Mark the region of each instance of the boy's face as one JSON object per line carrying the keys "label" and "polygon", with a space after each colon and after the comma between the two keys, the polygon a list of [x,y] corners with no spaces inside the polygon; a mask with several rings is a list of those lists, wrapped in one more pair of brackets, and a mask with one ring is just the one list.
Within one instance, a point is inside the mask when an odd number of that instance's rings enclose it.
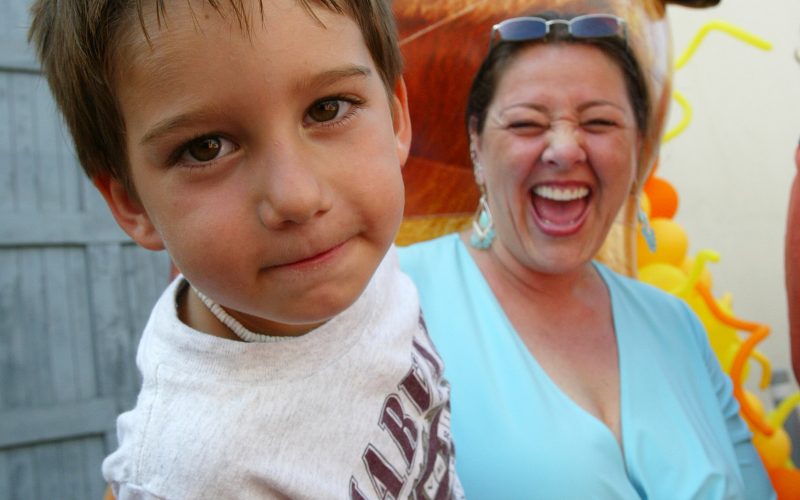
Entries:
{"label": "boy's face", "polygon": [[223,10],[224,17],[204,3],[179,1],[168,4],[166,21],[159,30],[154,21],[149,26],[152,50],[142,35],[122,49],[120,60],[125,62],[116,82],[125,123],[129,165],[138,198],[128,195],[116,180],[96,180],[121,226],[144,248],[167,249],[178,268],[194,286],[224,307],[251,330],[280,335],[303,334],[346,308],[360,295],[393,240],[402,217],[404,193],[400,169],[408,154],[410,132],[403,82],[398,83],[391,101],[354,20],[323,9],[315,10],[325,28],[292,0],[265,0],[263,21],[254,6],[249,35],[240,28],[233,13]]}

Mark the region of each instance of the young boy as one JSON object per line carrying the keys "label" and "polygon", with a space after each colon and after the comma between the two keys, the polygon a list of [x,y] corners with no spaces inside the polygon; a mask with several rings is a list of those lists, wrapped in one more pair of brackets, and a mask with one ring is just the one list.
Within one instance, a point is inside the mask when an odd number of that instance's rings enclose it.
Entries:
{"label": "young boy", "polygon": [[412,283],[399,272],[391,245],[402,216],[403,190],[400,168],[408,154],[411,130],[392,13],[381,0],[81,0],[36,0],[31,33],[54,94],[73,135],[82,165],[106,200],[117,222],[141,247],[167,250],[181,273],[161,296],[145,329],[136,359],[144,380],[136,407],[118,418],[119,448],[104,461],[103,472],[118,498],[442,498],[460,495],[449,431],[449,387],[442,377],[442,365],[427,336]]}

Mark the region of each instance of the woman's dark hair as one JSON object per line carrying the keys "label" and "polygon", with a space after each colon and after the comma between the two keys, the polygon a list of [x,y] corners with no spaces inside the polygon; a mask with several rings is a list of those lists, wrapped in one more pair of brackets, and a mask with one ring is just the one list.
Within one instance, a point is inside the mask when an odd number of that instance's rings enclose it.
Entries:
{"label": "woman's dark hair", "polygon": [[[623,74],[629,99],[633,110],[639,132],[646,133],[651,111],[651,107],[647,85],[642,70],[626,40],[616,37],[594,38],[574,38],[566,31],[556,24],[546,38],[523,42],[511,42],[501,41],[492,47],[476,73],[468,97],[466,116],[466,125],[469,133],[471,120],[475,118],[476,132],[482,133],[485,122],[488,108],[495,94],[500,78],[521,50],[534,44],[554,43],[581,44],[596,47],[617,64]],[[577,15],[566,15],[550,11],[531,15],[548,20],[557,19],[571,19]]]}

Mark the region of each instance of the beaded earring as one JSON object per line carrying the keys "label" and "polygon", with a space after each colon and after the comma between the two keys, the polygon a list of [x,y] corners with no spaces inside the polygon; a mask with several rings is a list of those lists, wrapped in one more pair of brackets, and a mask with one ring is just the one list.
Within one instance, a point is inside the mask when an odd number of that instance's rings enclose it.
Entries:
{"label": "beaded earring", "polygon": [[480,190],[481,194],[478,205],[472,223],[472,232],[470,236],[470,245],[474,248],[484,250],[488,249],[491,245],[495,237],[494,223],[488,202],[483,177],[482,167],[478,160],[476,150],[472,146],[470,150],[476,182]]}
{"label": "beaded earring", "polygon": [[484,250],[490,247],[495,237],[494,223],[487,200],[485,192],[482,192],[479,202],[472,224],[472,232],[470,236],[470,244],[473,248]]}
{"label": "beaded earring", "polygon": [[657,245],[654,231],[647,215],[640,205],[638,207],[637,214],[637,218],[640,226],[640,230],[650,252],[656,252]]}

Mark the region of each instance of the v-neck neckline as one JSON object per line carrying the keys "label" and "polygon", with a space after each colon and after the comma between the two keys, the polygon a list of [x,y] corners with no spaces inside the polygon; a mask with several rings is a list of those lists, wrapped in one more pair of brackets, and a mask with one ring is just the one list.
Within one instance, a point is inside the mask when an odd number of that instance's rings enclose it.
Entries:
{"label": "v-neck neckline", "polygon": [[511,322],[502,306],[497,299],[488,282],[472,256],[459,236],[458,238],[459,250],[469,263],[469,272],[473,274],[481,285],[481,292],[486,298],[499,312],[507,331],[513,333],[513,341],[517,349],[524,351],[527,363],[547,386],[551,393],[556,395],[561,401],[575,413],[581,415],[583,420],[589,421],[595,426],[599,426],[603,435],[610,439],[626,472],[628,471],[625,448],[627,440],[625,433],[625,423],[626,393],[623,382],[625,370],[624,355],[624,329],[620,329],[617,320],[616,298],[612,289],[609,285],[604,265],[595,261],[591,261],[608,292],[617,351],[619,378],[618,376],[620,433],[621,442],[617,440],[613,431],[601,420],[569,396],[552,378],[542,366],[528,348]]}

